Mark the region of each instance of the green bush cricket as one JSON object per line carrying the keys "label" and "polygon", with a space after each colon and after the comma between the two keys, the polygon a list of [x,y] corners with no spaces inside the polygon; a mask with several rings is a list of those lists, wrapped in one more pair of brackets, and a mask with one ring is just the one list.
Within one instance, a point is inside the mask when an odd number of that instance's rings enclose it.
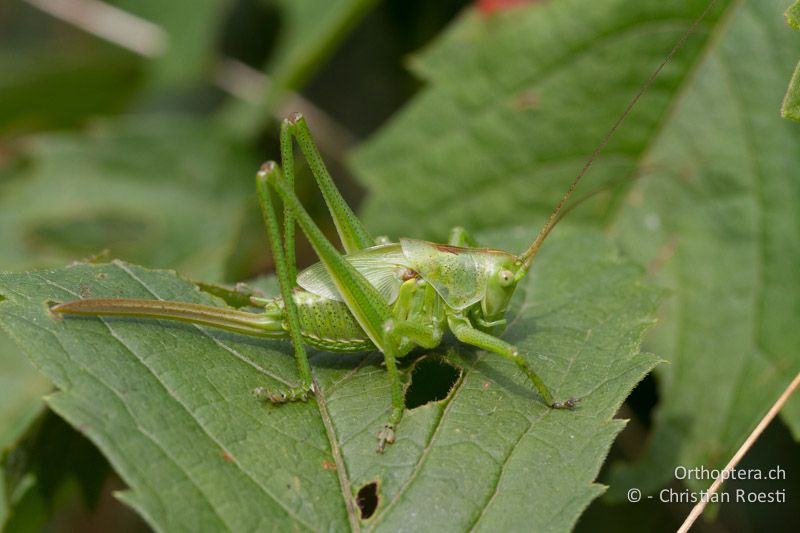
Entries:
{"label": "green bush cricket", "polygon": [[[379,350],[383,352],[392,396],[391,414],[378,438],[378,450],[395,441],[395,429],[404,412],[404,397],[395,361],[418,347],[431,349],[439,345],[447,329],[460,341],[497,354],[516,363],[534,385],[547,405],[554,408],[573,408],[578,400],[555,401],[547,387],[514,346],[495,336],[505,326],[504,314],[517,284],[525,275],[558,216],[558,209],[528,249],[518,256],[499,250],[479,248],[463,228],[454,229],[447,245],[405,238],[394,244],[372,237],[342,198],[325,166],[304,118],[296,113],[282,122],[280,141],[282,168],[272,161],[264,164],[257,174],[258,197],[274,257],[282,296],[274,299],[251,298],[253,304],[265,309],[262,313],[168,301],[120,299],[85,299],[53,305],[52,312],[85,315],[116,315],[178,320],[270,339],[289,339],[293,343],[301,384],[288,390],[256,389],[255,394],[276,403],[307,399],[314,387],[304,345],[335,352]],[[293,144],[295,139],[304,154],[334,220],[345,254],[341,254],[325,237],[294,194]],[[294,224],[299,225],[321,261],[298,274],[294,264]],[[283,234],[280,228],[272,194],[279,195],[284,205]]]}
{"label": "green bush cricket", "polygon": [[[714,4],[713,0],[639,91],[584,166],[530,246],[519,255],[500,250],[480,248],[463,228],[454,228],[446,245],[406,238],[394,243],[372,237],[341,196],[324,164],[304,118],[297,113],[282,121],[280,143],[282,167],[273,162],[263,164],[256,177],[258,196],[274,259],[281,295],[272,299],[250,297],[251,304],[264,310],[256,313],[227,308],[168,301],[128,299],[84,299],[53,305],[52,312],[79,315],[118,315],[183,321],[269,339],[289,339],[293,345],[300,378],[299,386],[285,390],[256,389],[255,394],[277,404],[292,401],[305,401],[315,389],[304,345],[334,352],[357,352],[377,349],[383,353],[391,392],[391,414],[378,436],[378,452],[395,441],[395,431],[404,414],[404,398],[396,361],[416,348],[431,349],[439,345],[448,329],[460,342],[497,354],[517,364],[550,408],[571,410],[580,401],[574,397],[557,402],[546,385],[515,347],[497,336],[507,323],[503,317],[517,285],[527,273],[544,241],[566,212],[565,207],[588,168],[645,91]],[[341,254],[323,234],[294,193],[294,141],[304,155],[331,214],[345,253]],[[295,225],[300,227],[321,261],[298,274],[295,267]],[[284,205],[282,231],[273,200],[276,193]]]}

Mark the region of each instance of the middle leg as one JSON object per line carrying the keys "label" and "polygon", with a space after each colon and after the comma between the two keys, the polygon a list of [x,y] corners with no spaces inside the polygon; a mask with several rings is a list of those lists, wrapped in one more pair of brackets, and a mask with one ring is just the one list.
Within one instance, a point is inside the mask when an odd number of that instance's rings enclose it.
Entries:
{"label": "middle leg", "polygon": [[451,330],[458,340],[465,343],[494,353],[514,362],[525,374],[538,391],[547,405],[555,409],[573,409],[580,399],[573,398],[563,401],[554,401],[551,393],[541,378],[533,370],[519,353],[517,348],[501,339],[473,328],[466,318],[458,317],[449,317],[448,321]]}

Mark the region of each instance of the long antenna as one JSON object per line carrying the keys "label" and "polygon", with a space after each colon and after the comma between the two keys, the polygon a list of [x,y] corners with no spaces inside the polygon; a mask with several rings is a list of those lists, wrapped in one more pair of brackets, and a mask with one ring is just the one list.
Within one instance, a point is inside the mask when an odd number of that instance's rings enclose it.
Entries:
{"label": "long antenna", "polygon": [[523,262],[523,273],[529,269],[542,244],[560,219],[559,215],[582,179],[602,151],[616,132],[621,124],[631,112],[642,96],[646,93],[665,66],[684,45],[689,36],[691,36],[713,7],[717,0],[710,0],[709,4],[678,41],[629,103],[623,112],[618,118],[589,158],[573,181],[565,194],[532,244],[520,257]]}

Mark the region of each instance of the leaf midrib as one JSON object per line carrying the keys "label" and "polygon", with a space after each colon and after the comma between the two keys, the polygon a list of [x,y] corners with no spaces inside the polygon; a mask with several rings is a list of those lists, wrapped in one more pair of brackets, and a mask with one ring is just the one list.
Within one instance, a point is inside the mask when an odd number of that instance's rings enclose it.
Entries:
{"label": "leaf midrib", "polygon": [[338,479],[351,530],[356,533],[361,532],[360,523],[360,518],[355,509],[354,498],[350,481],[344,460],[341,451],[333,422],[327,407],[327,401],[324,392],[313,375],[313,368],[312,370],[312,382],[314,386],[317,403],[331,448],[331,453],[334,459]]}

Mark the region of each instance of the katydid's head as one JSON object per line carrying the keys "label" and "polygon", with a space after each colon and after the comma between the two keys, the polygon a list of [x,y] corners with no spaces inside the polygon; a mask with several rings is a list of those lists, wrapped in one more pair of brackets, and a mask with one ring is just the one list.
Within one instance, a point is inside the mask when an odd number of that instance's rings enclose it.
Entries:
{"label": "katydid's head", "polygon": [[524,276],[524,272],[520,275],[524,263],[512,255],[494,252],[494,256],[486,285],[486,291],[481,303],[483,318],[489,322],[502,319],[508,306],[509,302],[515,291],[518,281]]}
{"label": "katydid's head", "polygon": [[562,219],[559,215],[563,206],[569,198],[576,183],[570,189],[533,242],[524,253],[517,257],[510,254],[498,254],[488,277],[485,296],[481,304],[484,317],[487,321],[500,320],[505,312],[509,302],[514,293],[518,283],[524,278],[531,266],[542,244],[553,228]]}

